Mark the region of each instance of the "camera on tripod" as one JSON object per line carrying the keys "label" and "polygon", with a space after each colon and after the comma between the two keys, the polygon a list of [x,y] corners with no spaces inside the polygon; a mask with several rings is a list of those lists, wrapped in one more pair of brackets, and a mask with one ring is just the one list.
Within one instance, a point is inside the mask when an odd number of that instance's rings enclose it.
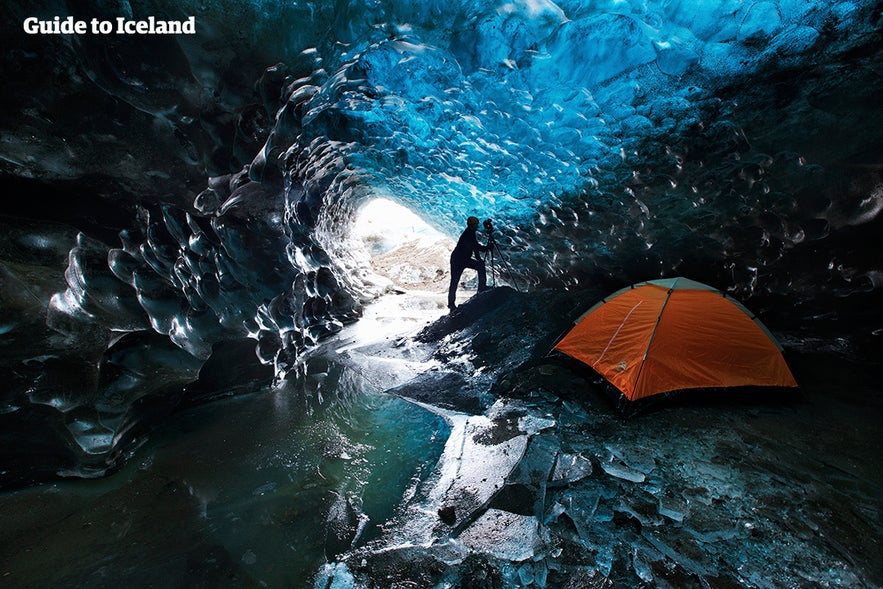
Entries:
{"label": "camera on tripod", "polygon": [[493,278],[495,270],[495,254],[499,255],[501,261],[504,269],[507,273],[509,277],[511,285],[517,290],[517,288],[514,277],[512,274],[510,265],[495,241],[493,234],[494,229],[492,219],[488,218],[482,222],[487,239],[487,251],[489,255],[490,263],[490,273]]}

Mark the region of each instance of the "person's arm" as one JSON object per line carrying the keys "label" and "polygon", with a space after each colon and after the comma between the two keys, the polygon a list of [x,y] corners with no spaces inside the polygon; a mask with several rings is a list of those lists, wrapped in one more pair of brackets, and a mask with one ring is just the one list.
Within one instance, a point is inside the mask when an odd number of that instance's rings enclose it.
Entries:
{"label": "person's arm", "polygon": [[493,237],[490,235],[488,235],[486,245],[483,246],[481,245],[478,246],[480,251],[486,252],[491,250],[493,246]]}
{"label": "person's arm", "polygon": [[490,248],[487,246],[483,246],[478,242],[477,237],[477,231],[472,231],[469,239],[470,239],[471,250],[470,257],[477,259],[481,259],[480,253],[486,251]]}

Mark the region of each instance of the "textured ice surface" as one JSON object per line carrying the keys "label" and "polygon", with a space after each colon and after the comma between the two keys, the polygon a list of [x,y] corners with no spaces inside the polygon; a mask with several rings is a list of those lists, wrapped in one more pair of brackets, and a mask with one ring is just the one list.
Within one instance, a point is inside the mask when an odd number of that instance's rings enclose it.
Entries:
{"label": "textured ice surface", "polygon": [[608,474],[612,476],[634,482],[643,482],[646,476],[642,473],[622,464],[617,463],[613,458],[611,461],[606,461],[601,463],[601,468]]}
{"label": "textured ice surface", "polygon": [[556,461],[554,471],[549,482],[558,485],[565,485],[579,480],[592,474],[592,465],[590,460],[580,455],[566,454],[559,454]]}
{"label": "textured ice surface", "polygon": [[[552,587],[621,585],[770,587],[855,585],[880,586],[881,568],[874,558],[879,497],[880,460],[865,450],[879,427],[880,403],[856,403],[853,386],[864,394],[874,390],[867,366],[811,355],[793,367],[809,384],[801,401],[756,399],[746,402],[681,402],[625,420],[593,384],[561,365],[530,363],[513,372],[475,369],[501,352],[483,345],[474,337],[496,324],[499,339],[517,338],[529,349],[540,335],[524,326],[543,326],[542,333],[568,321],[554,313],[575,296],[551,291],[527,294],[482,292],[462,306],[463,323],[439,322],[436,340],[402,342],[400,338],[359,340],[360,321],[308,354],[308,392],[324,401],[308,407],[305,396],[283,387],[191,409],[176,416],[146,444],[126,471],[102,480],[50,485],[1,495],[7,543],[0,543],[0,560],[14,586],[85,585],[99,565],[109,576],[186,585],[241,586],[244,579],[273,586],[355,587],[436,586]],[[441,377],[431,379],[438,352],[456,346],[465,355],[446,364]],[[641,482],[610,475],[600,466],[612,460],[645,477]],[[428,359],[425,373],[384,393],[375,392],[417,372],[416,358]],[[460,396],[462,387],[494,386],[494,396]],[[481,304],[489,299],[512,321],[502,326]],[[365,326],[384,322],[391,307],[366,314]],[[834,367],[848,365],[856,382],[838,381]],[[434,402],[477,408],[466,413],[426,405]],[[506,353],[521,358],[518,347],[506,346]],[[420,396],[411,404],[397,397]]]}
{"label": "textured ice surface", "polygon": [[[440,402],[454,432],[431,476],[395,467],[379,444],[308,444],[304,451],[264,450],[242,460],[242,485],[229,498],[204,482],[219,473],[236,485],[228,464],[174,463],[172,479],[151,478],[35,536],[28,527],[2,549],[88,562],[86,576],[106,565],[149,584],[140,548],[134,561],[121,543],[151,547],[150,560],[188,571],[201,562],[204,586],[253,569],[281,577],[273,562],[338,554],[355,558],[322,570],[340,588],[363,578],[471,586],[648,584],[782,586],[880,584],[876,539],[879,527],[879,468],[868,468],[859,427],[880,392],[842,368],[880,347],[880,11],[873,0],[818,2],[790,0],[585,0],[490,2],[133,2],[82,2],[63,10],[103,15],[112,5],[135,16],[198,14],[198,34],[192,37],[26,36],[18,26],[35,8],[27,2],[4,2],[4,107],[0,112],[0,175],[8,198],[0,223],[1,485],[25,485],[59,476],[99,477],[126,462],[153,426],[187,405],[276,383],[284,393],[271,399],[291,411],[271,429],[283,438],[294,417],[314,417],[357,381],[430,403],[433,387],[453,391]],[[685,274],[745,299],[774,328],[790,330],[789,349],[836,359],[837,391],[863,392],[834,406],[857,419],[828,415],[822,390],[813,399],[823,422],[802,407],[752,415],[687,410],[628,424],[598,410],[562,372],[508,374],[546,351],[557,333],[598,294],[644,279]],[[323,343],[354,320],[380,284],[365,273],[363,252],[354,251],[354,223],[362,204],[379,197],[397,201],[453,239],[467,214],[490,218],[520,288],[555,287],[535,296],[561,303],[532,316],[494,292],[475,301],[482,313],[435,323],[422,342],[443,333],[430,357],[415,341],[384,355],[388,326],[378,322],[370,349],[345,338],[334,342],[340,365],[323,359]],[[178,545],[145,532],[185,512],[193,519],[176,538],[194,551],[169,557]],[[401,404],[374,407],[380,429],[407,424]],[[208,447],[238,450],[249,446],[201,423]],[[377,429],[349,416],[343,402],[340,442]],[[343,471],[355,477],[317,500],[312,492]],[[291,553],[274,560],[257,546],[267,536]],[[66,507],[50,500],[33,510],[5,510],[10,519]],[[415,427],[397,431],[418,454],[422,442]],[[398,279],[429,279],[412,265],[396,267]],[[402,493],[401,512],[391,513],[389,490],[380,479]],[[440,375],[409,381],[429,365],[445,365]],[[110,533],[90,519],[107,505]],[[113,561],[93,546],[114,537]],[[519,397],[483,413],[495,395]],[[361,541],[375,541],[376,551],[348,552]],[[56,571],[27,557],[21,567]],[[484,328],[459,337],[479,315]],[[298,549],[318,536],[322,551]],[[306,497],[322,509],[296,511]],[[90,542],[69,543],[73,529]],[[499,543],[480,543],[492,531]]]}
{"label": "textured ice surface", "polygon": [[460,540],[473,551],[484,553],[499,559],[516,562],[520,562],[532,558],[541,545],[538,529],[538,523],[535,517],[516,514],[495,509],[490,509],[483,514],[468,528],[460,536]]}

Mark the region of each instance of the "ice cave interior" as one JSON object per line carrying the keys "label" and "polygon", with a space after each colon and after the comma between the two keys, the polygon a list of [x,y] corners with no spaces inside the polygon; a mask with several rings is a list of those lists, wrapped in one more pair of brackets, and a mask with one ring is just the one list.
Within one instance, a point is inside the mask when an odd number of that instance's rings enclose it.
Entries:
{"label": "ice cave interior", "polygon": [[[67,524],[20,516],[7,522],[17,547],[26,541],[64,561],[59,535],[85,532],[84,547],[102,543],[59,513],[115,523],[97,504],[192,517],[166,549],[148,552],[155,570],[208,584],[332,587],[405,586],[745,586],[880,586],[879,434],[883,272],[880,235],[883,204],[883,14],[878,0],[179,0],[16,0],[3,3],[0,168],[5,197],[0,217],[0,375],[0,484],[7,513],[44,513]],[[838,393],[851,419],[845,433],[813,420],[828,406],[798,403],[801,418],[776,430],[756,408],[730,408],[716,442],[686,442],[691,423],[710,429],[719,409],[684,405],[663,424],[651,417],[642,426],[679,452],[709,452],[693,469],[666,463],[608,405],[569,394],[588,382],[557,367],[527,368],[575,316],[606,293],[638,281],[677,276],[712,284],[755,311],[791,353],[805,389]],[[439,294],[445,291],[446,255],[470,214],[490,221],[506,269],[461,318],[440,316],[429,296],[389,315],[433,322],[417,339],[396,333],[380,302],[411,281]],[[825,459],[852,495],[796,505],[818,478],[811,463],[780,465],[764,452],[763,467],[733,475],[732,465],[753,445],[810,444],[818,428],[862,460]],[[29,34],[25,19],[182,20],[194,16],[194,34]],[[287,546],[302,559],[287,569],[248,543],[261,535],[240,522],[273,504],[268,543]],[[6,543],[0,562],[22,587],[46,585],[45,566]],[[449,472],[454,440],[463,456],[486,463],[495,488]],[[212,472],[210,448],[237,444],[238,437],[255,438],[237,452],[227,478]],[[721,510],[734,497],[757,497],[753,484],[788,487],[761,507]],[[95,571],[72,568],[54,579],[56,586],[105,586]],[[116,556],[107,575],[149,583],[136,558]],[[851,516],[821,522],[806,514],[839,502],[852,501]],[[769,531],[757,518],[777,500],[788,531]],[[277,474],[217,491],[255,466]],[[815,560],[782,568],[813,542],[824,544]],[[323,470],[330,445],[345,468]],[[83,506],[82,484],[106,498]],[[285,514],[285,500],[314,507]],[[526,463],[545,463],[542,484]],[[245,417],[234,427],[224,407]],[[126,525],[145,531],[145,518]]]}

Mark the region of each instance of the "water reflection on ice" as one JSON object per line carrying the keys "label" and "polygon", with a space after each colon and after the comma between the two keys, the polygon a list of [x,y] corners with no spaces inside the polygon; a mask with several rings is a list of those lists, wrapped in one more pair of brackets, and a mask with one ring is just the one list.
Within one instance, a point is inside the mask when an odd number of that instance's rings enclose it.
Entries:
{"label": "water reflection on ice", "polygon": [[[324,404],[307,406],[303,396],[285,386],[230,398],[182,412],[153,433],[123,471],[102,480],[52,484],[0,496],[5,540],[0,545],[0,571],[6,583],[16,587],[97,586],[112,578],[114,584],[234,587],[249,586],[306,587],[325,559],[376,537],[382,524],[438,458],[450,430],[444,419],[377,388],[387,373],[409,374],[407,360],[391,368],[377,363],[375,373],[353,353],[336,355],[333,347],[318,351],[315,361],[322,363],[321,378],[328,391]],[[350,345],[366,335],[385,340],[394,330],[371,331],[369,317],[368,332],[343,333]]]}

